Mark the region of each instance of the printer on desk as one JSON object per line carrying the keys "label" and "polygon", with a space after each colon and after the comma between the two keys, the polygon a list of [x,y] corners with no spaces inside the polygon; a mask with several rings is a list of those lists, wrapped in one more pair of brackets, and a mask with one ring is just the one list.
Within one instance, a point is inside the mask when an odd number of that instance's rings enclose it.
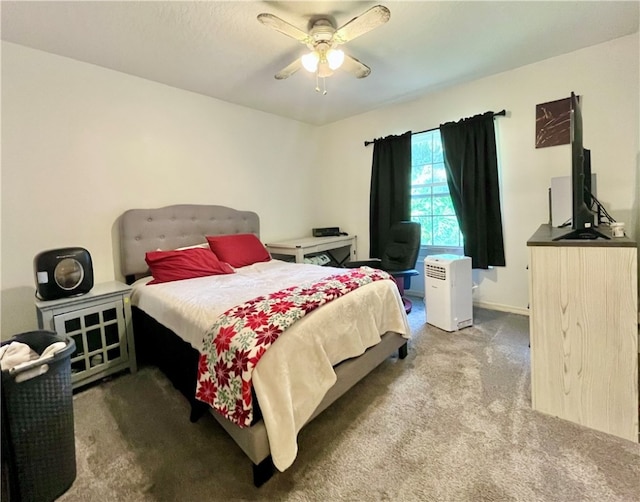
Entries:
{"label": "printer on desk", "polygon": [[325,237],[334,236],[349,235],[346,233],[340,231],[339,227],[324,227],[320,228],[313,228],[312,233],[313,237]]}

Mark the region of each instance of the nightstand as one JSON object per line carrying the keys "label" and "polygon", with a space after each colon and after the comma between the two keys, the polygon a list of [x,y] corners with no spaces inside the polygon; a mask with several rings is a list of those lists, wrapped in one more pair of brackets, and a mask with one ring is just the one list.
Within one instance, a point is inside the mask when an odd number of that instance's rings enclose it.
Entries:
{"label": "nightstand", "polygon": [[94,285],[90,292],[82,295],[54,300],[35,302],[39,328],[51,330],[74,339],[77,348],[71,356],[72,385],[74,389],[81,386],[128,368],[134,374],[137,370],[133,332],[130,299],[131,287],[123,283],[113,281]]}

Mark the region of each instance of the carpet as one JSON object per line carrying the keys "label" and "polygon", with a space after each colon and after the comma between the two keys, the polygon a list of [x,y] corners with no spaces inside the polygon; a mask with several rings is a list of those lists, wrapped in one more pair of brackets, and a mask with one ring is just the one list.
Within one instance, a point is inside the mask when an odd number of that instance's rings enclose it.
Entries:
{"label": "carpet", "polygon": [[299,433],[299,457],[285,473],[278,473],[260,489],[253,486],[250,461],[210,415],[195,424],[190,423],[188,403],[155,367],[143,367],[136,375],[122,374],[74,394],[77,479],[59,501],[209,501],[248,500],[311,501],[341,500],[472,501],[637,501],[640,490],[640,445],[531,410],[528,335],[528,317],[475,308],[473,326],[452,334],[426,324],[424,308],[418,299],[409,317],[413,334],[406,360],[391,357]]}

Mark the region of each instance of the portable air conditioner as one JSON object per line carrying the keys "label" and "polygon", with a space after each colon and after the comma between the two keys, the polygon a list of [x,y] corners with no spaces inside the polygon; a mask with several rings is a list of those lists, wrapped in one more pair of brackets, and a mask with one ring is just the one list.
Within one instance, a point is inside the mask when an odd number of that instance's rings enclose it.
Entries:
{"label": "portable air conditioner", "polygon": [[471,258],[463,256],[448,254],[426,256],[424,261],[425,283],[425,306],[427,323],[449,332],[458,330],[473,325]]}

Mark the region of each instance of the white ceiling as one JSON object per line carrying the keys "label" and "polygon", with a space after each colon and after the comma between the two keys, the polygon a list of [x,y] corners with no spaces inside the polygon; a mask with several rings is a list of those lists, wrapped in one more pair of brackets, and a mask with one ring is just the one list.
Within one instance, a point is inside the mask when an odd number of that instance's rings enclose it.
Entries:
{"label": "white ceiling", "polygon": [[[352,2],[217,1],[186,2],[182,1],[43,1],[2,1],[2,39],[238,104],[313,124],[325,124],[392,103],[405,101],[441,88],[487,76],[639,31],[639,1],[522,2],[518,1],[404,1]],[[257,14],[268,11],[305,31],[311,18],[326,13],[338,27],[380,2],[392,11],[389,22],[343,46],[346,52],[371,67],[371,76],[359,80],[341,70],[326,80],[327,96],[315,92],[315,77],[302,70],[285,80],[277,81],[273,75],[307,50],[302,44],[257,22]]]}

